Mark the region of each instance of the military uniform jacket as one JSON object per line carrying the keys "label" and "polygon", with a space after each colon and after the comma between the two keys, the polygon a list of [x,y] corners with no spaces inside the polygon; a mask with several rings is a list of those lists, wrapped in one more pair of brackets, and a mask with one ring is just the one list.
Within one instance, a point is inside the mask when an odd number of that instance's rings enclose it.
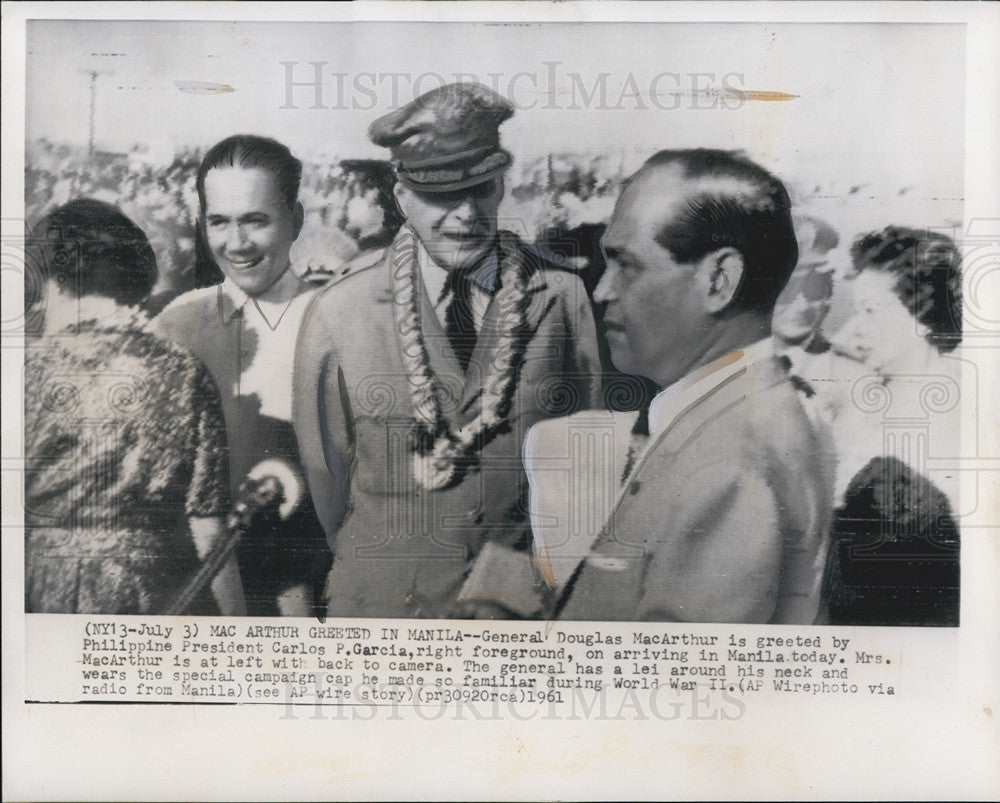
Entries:
{"label": "military uniform jacket", "polygon": [[[404,617],[446,615],[474,556],[487,540],[513,544],[527,534],[526,480],[520,458],[524,431],[538,420],[592,407],[600,397],[599,362],[591,304],[580,279],[531,253],[512,233],[499,233],[526,267],[527,304],[513,362],[517,379],[500,429],[474,452],[473,458],[447,487],[429,490],[417,478],[413,460],[415,407],[411,396],[414,376],[401,351],[399,298],[393,278],[403,238],[415,236],[407,226],[385,252],[361,257],[317,294],[305,315],[296,350],[293,419],[310,490],[336,558],[329,580],[330,615]],[[482,386],[494,359],[505,314],[503,286],[495,294],[486,313],[467,372],[463,372],[422,286],[412,302],[420,305],[420,331],[443,414],[452,428],[469,424],[480,411],[490,389]]]}

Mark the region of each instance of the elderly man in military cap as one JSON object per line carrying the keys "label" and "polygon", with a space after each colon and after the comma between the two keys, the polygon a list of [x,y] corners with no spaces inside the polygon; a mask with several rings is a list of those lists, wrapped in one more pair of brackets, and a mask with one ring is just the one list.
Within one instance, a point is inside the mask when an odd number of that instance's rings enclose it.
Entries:
{"label": "elderly man in military cap", "polygon": [[[498,127],[514,113],[508,101],[479,84],[451,84],[430,92],[371,124],[370,139],[390,149],[397,179],[393,194],[407,221],[388,249],[361,256],[318,294],[306,314],[296,350],[294,420],[311,494],[336,557],[328,587],[330,616],[432,617],[462,615],[455,601],[468,593],[470,567],[476,562],[474,587],[488,596],[491,586],[515,609],[518,592],[503,586],[507,578],[525,578],[527,534],[526,480],[520,460],[523,434],[536,421],[595,406],[599,398],[599,361],[591,306],[580,278],[547,262],[511,232],[498,229],[497,215],[512,154],[500,147]],[[506,615],[504,606],[493,605],[493,615]]]}

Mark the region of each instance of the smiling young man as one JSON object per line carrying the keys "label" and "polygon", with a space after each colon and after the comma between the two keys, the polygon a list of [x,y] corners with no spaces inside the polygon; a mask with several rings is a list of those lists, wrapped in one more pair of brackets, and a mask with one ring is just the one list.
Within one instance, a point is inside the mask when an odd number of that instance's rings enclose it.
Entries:
{"label": "smiling young man", "polygon": [[347,276],[326,286],[307,311],[296,354],[294,420],[312,497],[337,558],[329,581],[331,616],[437,617],[461,614],[455,607],[473,558],[484,574],[503,587],[510,566],[528,567],[526,489],[520,451],[524,430],[537,421],[591,407],[599,398],[599,361],[590,303],[580,278],[549,264],[496,222],[511,154],[500,147],[498,126],[514,113],[509,102],[480,84],[452,84],[432,91],[374,122],[369,133],[374,143],[390,149],[398,181],[393,193],[407,221],[388,249],[358,258]]}
{"label": "smiling young man", "polygon": [[[595,292],[595,301],[604,304],[608,343],[615,368],[651,378],[662,390],[641,413],[586,413],[537,425],[528,435],[524,454],[532,486],[532,519],[541,573],[556,590],[555,615],[576,620],[813,623],[821,613],[821,590],[831,507],[829,453],[814,432],[773,352],[769,331],[774,304],[798,260],[787,192],[779,180],[744,157],[727,152],[700,149],[659,152],[626,182],[602,241],[609,265]],[[588,521],[571,508],[566,482],[613,490],[595,498],[603,513],[582,539],[567,531],[566,522]],[[595,465],[575,454],[571,445],[589,433],[605,435],[609,444],[603,479],[594,481]],[[576,478],[551,470],[569,464]]]}
{"label": "smiling young man", "polygon": [[291,267],[290,250],[303,225],[303,208],[297,199],[302,165],[283,144],[259,136],[237,135],[219,142],[207,152],[197,172],[200,224],[209,251],[225,277],[220,285],[191,291],[175,299],[154,321],[160,333],[197,355],[208,367],[220,391],[226,423],[232,490],[236,499],[245,480],[273,476],[281,481],[286,499],[281,511],[285,522],[253,530],[237,551],[251,614],[268,615],[283,613],[306,615],[311,612],[311,595],[321,584],[331,556],[304,487],[291,420],[292,362],[297,334],[314,286],[300,278]]}

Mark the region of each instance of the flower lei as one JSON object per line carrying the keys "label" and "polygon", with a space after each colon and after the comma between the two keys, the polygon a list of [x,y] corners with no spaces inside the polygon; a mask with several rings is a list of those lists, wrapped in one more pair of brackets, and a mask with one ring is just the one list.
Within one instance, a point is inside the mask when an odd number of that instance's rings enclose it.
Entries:
{"label": "flower lei", "polygon": [[472,421],[454,431],[443,414],[440,399],[443,390],[439,380],[431,368],[429,354],[422,335],[416,234],[406,226],[395,241],[392,263],[393,306],[402,359],[409,380],[411,400],[415,411],[411,432],[414,478],[426,490],[440,490],[454,485],[463,478],[478,451],[509,426],[507,419],[523,355],[525,336],[528,330],[526,315],[530,300],[526,289],[530,273],[514,235],[501,231],[498,237],[501,286],[494,301],[507,313],[502,315],[498,341],[488,365],[480,400],[480,411]]}

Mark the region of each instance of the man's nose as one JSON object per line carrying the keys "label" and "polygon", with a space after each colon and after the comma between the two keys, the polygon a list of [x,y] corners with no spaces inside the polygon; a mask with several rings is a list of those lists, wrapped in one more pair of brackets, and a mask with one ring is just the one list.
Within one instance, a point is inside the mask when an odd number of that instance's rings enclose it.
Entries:
{"label": "man's nose", "polygon": [[479,206],[476,199],[468,195],[460,201],[457,205],[452,208],[451,214],[464,223],[468,223],[477,220],[480,214]]}
{"label": "man's nose", "polygon": [[227,233],[226,245],[228,250],[233,251],[238,251],[245,247],[247,243],[247,238],[242,226],[236,225],[232,225]]}
{"label": "man's nose", "polygon": [[614,300],[616,296],[613,287],[613,270],[609,265],[602,275],[594,291],[593,297],[595,303],[608,303]]}

